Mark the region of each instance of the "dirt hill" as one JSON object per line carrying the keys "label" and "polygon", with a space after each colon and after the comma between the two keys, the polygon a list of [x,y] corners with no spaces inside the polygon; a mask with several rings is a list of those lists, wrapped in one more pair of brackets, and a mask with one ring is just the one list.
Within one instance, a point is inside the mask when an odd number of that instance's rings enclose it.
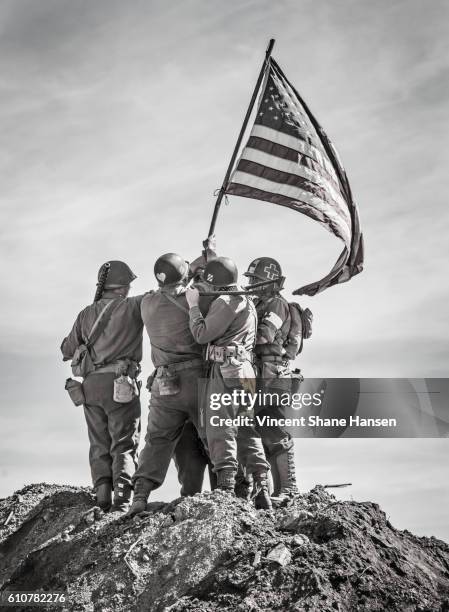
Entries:
{"label": "dirt hill", "polygon": [[254,510],[250,504],[219,491],[175,500],[169,504],[153,502],[145,515],[127,520],[118,514],[105,515],[96,507],[89,489],[42,484],[28,486],[0,503],[0,591],[3,597],[10,591],[65,591],[65,610],[180,612],[245,611],[386,611],[449,611],[449,545],[434,538],[419,538],[408,532],[396,530],[376,504],[368,502],[339,501],[320,486],[291,501],[288,506],[271,513]]}

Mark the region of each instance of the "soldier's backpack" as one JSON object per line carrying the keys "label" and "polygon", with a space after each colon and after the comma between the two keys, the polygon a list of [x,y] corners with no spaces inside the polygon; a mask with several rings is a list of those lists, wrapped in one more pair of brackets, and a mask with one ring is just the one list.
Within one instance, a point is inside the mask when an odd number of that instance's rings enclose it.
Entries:
{"label": "soldier's backpack", "polygon": [[302,352],[304,339],[310,338],[312,334],[312,329],[313,315],[310,309],[308,308],[303,309],[298,303],[292,302],[288,303],[290,313],[291,321],[290,327],[284,346],[286,353],[286,357],[292,361],[298,354]]}

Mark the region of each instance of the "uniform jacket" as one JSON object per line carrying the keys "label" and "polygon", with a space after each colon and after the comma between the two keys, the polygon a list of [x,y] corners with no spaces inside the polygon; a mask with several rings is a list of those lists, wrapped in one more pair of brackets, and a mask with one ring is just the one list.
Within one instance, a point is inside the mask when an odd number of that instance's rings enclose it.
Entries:
{"label": "uniform jacket", "polygon": [[256,355],[261,356],[267,355],[272,356],[283,356],[283,346],[290,329],[291,317],[288,303],[283,296],[278,294],[273,297],[259,299],[256,305],[256,309],[258,317],[258,324],[255,351]]}
{"label": "uniform jacket", "polygon": [[256,331],[257,317],[253,303],[245,296],[231,295],[221,295],[213,301],[206,317],[201,314],[200,308],[194,307],[190,309],[190,328],[193,336],[199,344],[212,343],[217,346],[243,346],[249,351],[253,349]]}
{"label": "uniform jacket", "polygon": [[[162,288],[146,295],[142,301],[141,310],[141,315],[151,343],[152,360],[155,367],[176,363],[202,357],[203,349],[193,338],[189,325],[189,308],[185,296],[185,286],[179,285],[174,288]],[[178,307],[169,300],[165,294],[169,294],[171,298],[176,300]]]}
{"label": "uniform jacket", "polygon": [[85,342],[96,319],[108,301],[117,299],[121,302],[116,306],[105,329],[90,349],[91,356],[95,365],[111,363],[120,359],[128,358],[139,363],[142,357],[143,324],[140,312],[140,308],[143,296],[120,298],[114,293],[105,291],[101,299],[83,309],[78,315],[70,333],[63,341],[61,347],[64,361],[72,359],[74,352],[79,345]]}

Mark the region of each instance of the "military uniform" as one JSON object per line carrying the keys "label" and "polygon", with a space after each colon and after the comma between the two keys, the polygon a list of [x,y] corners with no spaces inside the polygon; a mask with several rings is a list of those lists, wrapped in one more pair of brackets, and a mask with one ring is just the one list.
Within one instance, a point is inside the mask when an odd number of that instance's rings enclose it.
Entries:
{"label": "military uniform", "polygon": [[[290,315],[288,303],[280,294],[273,297],[263,298],[256,302],[256,309],[258,316],[258,324],[255,349],[256,363],[258,374],[258,388],[261,392],[282,394],[290,392],[290,373],[288,361],[283,355],[283,346],[290,328]],[[289,432],[278,426],[259,426],[258,430],[261,435],[268,456],[273,457],[277,454],[289,449],[293,444]],[[276,402],[270,405],[259,406],[258,416],[268,415],[275,418],[285,418],[284,408]]]}
{"label": "military uniform", "polygon": [[[255,339],[256,317],[252,303],[244,296],[235,296],[231,294],[218,297],[212,304],[205,318],[197,305],[190,308],[190,329],[195,340],[201,344],[209,344],[207,354],[209,369],[206,399],[213,393],[219,394],[232,392],[239,380],[255,378],[250,358]],[[213,426],[210,419],[212,413],[206,404],[206,432],[209,454],[218,477],[218,485],[222,484],[221,474],[225,474],[228,479],[226,488],[233,488],[239,460],[244,465],[249,473],[266,473],[268,468],[260,438],[252,426]],[[213,414],[223,418],[235,418],[239,411],[239,405],[233,404],[229,406],[222,405]]]}
{"label": "military uniform", "polygon": [[127,404],[115,402],[113,398],[114,388],[114,381],[119,371],[129,371],[131,375],[135,375],[142,357],[142,345],[143,325],[140,312],[142,296],[121,299],[113,291],[104,291],[101,298],[80,312],[69,335],[64,340],[61,347],[64,361],[72,359],[77,348],[88,337],[94,323],[106,304],[112,300],[117,301],[106,327],[90,349],[90,353],[95,369],[83,380],[83,388],[85,399],[84,412],[88,429],[90,444],[89,458],[93,484],[96,489],[103,483],[109,483],[116,489],[130,489],[131,481],[136,465],[136,455],[140,429],[140,399],[136,396]]}
{"label": "military uniform", "polygon": [[198,380],[202,377],[204,370],[203,349],[193,338],[189,328],[188,306],[185,297],[185,289],[183,285],[172,287],[162,287],[157,291],[147,295],[142,301],[141,315],[151,343],[152,360],[156,370],[155,377],[151,387],[151,395],[148,425],[144,448],[140,454],[138,467],[133,480],[144,479],[151,483],[150,491],[161,485],[165,478],[170,461],[174,454],[184,494],[192,494],[197,491],[207,464],[201,445],[197,445],[197,451],[194,456],[198,473],[185,466],[187,448],[193,449],[199,440],[190,427],[198,428]]}
{"label": "military uniform", "polygon": [[[289,354],[296,355],[301,337],[292,337],[290,333],[292,321],[288,301],[278,292],[265,294],[262,289],[260,294],[254,301],[257,313],[258,323],[255,347],[255,363],[257,371],[257,388],[262,393],[282,395],[291,391],[291,376],[290,361],[286,353],[285,347],[288,339]],[[275,496],[296,490],[294,443],[288,430],[280,426],[268,425],[260,425],[258,420],[257,429],[262,438],[267,457],[270,463]],[[271,258],[265,257],[254,260],[245,274],[254,282],[283,280],[280,264]],[[269,416],[278,419],[285,418],[285,406],[274,399],[269,405],[266,400],[256,408],[258,417]]]}

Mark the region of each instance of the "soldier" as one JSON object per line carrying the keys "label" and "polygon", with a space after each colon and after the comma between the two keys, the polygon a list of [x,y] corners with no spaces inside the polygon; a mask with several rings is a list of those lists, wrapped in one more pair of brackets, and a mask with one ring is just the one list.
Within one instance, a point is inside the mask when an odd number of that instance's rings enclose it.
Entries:
{"label": "soldier", "polygon": [[[72,359],[88,343],[88,352],[84,354],[83,368],[75,371],[75,375],[85,376],[82,386],[84,394],[84,411],[90,443],[89,457],[93,484],[99,506],[106,511],[111,508],[113,490],[114,496],[112,510],[126,510],[131,496],[131,479],[136,466],[136,454],[140,429],[140,400],[133,384],[129,389],[129,402],[114,401],[114,382],[119,375],[129,376],[134,382],[141,367],[143,327],[140,311],[142,296],[128,297],[131,283],[136,277],[126,263],[119,261],[109,261],[99,269],[97,291],[94,303],[83,309],[78,315],[70,333],[64,340],[61,347],[64,361]],[[72,369],[80,366],[72,360]]]}
{"label": "soldier", "polygon": [[[261,288],[255,300],[255,304],[258,318],[258,324],[255,348],[256,364],[258,375],[258,388],[262,391],[281,394],[289,391],[291,382],[290,375],[290,363],[285,348],[291,325],[291,317],[288,303],[278,291],[273,294],[272,287],[265,289]],[[257,428],[262,438],[267,457],[270,462],[275,496],[282,498],[297,490],[295,467],[294,443],[288,431],[280,427],[268,426],[258,426]],[[244,275],[249,278],[250,285],[263,281],[280,279],[283,275],[278,261],[268,257],[262,257],[253,261]],[[285,417],[284,408],[278,401],[271,405],[259,406],[258,416],[268,415],[277,418]],[[289,347],[289,353],[296,354],[297,347]]]}
{"label": "soldier", "polygon": [[[208,344],[206,358],[208,362],[208,380],[206,396],[209,399],[212,393],[219,395],[241,389],[240,381],[251,380],[255,376],[251,361],[251,356],[256,334],[256,315],[253,304],[246,296],[232,295],[232,291],[237,289],[238,272],[234,262],[226,257],[219,257],[207,263],[204,272],[204,278],[215,290],[227,292],[214,300],[205,318],[199,307],[199,293],[197,288],[188,288],[186,294],[190,310],[190,328],[194,338],[200,344]],[[239,460],[253,476],[255,486],[255,507],[267,509],[272,508],[268,492],[267,475],[268,468],[260,438],[252,426],[214,426],[211,422],[211,415],[206,405],[207,414],[206,423],[207,446],[217,477],[217,487],[233,492]],[[215,415],[219,417],[235,419],[238,415],[239,406],[236,402],[229,406],[222,403]]]}
{"label": "soldier", "polygon": [[[154,272],[159,285],[159,289],[146,295],[142,302],[141,313],[151,343],[152,359],[155,369],[154,380],[150,382],[151,398],[148,425],[144,448],[140,454],[138,468],[134,476],[134,500],[128,515],[137,514],[145,510],[150,492],[160,486],[164,480],[169,465],[179,439],[181,443],[178,456],[175,461],[184,471],[180,470],[180,480],[185,479],[185,455],[183,451],[184,443],[191,444],[192,440],[180,439],[186,423],[190,422],[198,429],[198,380],[202,377],[204,370],[203,349],[194,339],[189,328],[189,313],[185,295],[186,289],[185,284],[188,273],[188,264],[180,255],[169,253],[156,260]],[[202,470],[201,481],[206,462],[201,462],[196,452],[195,459],[198,470]],[[197,482],[190,485],[191,489],[200,486]]]}

